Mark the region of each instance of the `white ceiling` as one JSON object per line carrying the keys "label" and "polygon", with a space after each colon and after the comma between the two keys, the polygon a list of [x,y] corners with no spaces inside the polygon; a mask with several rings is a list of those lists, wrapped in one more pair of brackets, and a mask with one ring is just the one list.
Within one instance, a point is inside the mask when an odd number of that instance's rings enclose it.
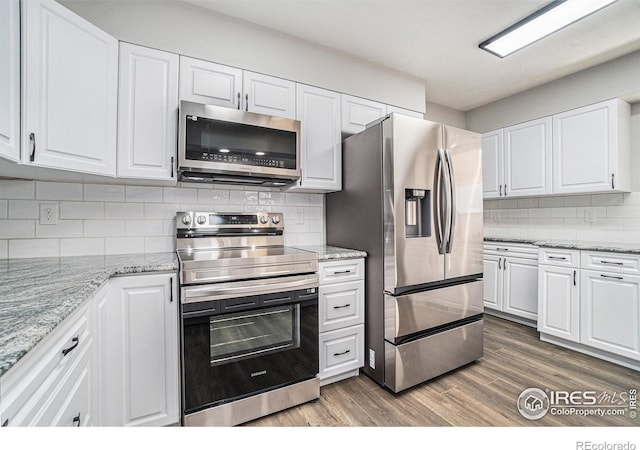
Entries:
{"label": "white ceiling", "polygon": [[620,0],[608,7],[520,51],[502,59],[478,49],[479,43],[547,4],[551,0],[188,0],[188,2],[350,54],[369,61],[401,71],[424,80],[428,101],[466,111],[640,49],[640,0]]}

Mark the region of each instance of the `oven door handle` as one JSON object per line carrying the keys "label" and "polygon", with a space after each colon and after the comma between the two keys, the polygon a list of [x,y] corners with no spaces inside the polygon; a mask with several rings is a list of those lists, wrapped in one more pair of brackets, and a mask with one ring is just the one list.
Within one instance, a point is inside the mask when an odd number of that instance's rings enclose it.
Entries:
{"label": "oven door handle", "polygon": [[304,289],[318,287],[318,274],[305,275],[282,278],[250,280],[211,284],[203,286],[182,287],[181,303],[191,303],[214,300],[234,298]]}

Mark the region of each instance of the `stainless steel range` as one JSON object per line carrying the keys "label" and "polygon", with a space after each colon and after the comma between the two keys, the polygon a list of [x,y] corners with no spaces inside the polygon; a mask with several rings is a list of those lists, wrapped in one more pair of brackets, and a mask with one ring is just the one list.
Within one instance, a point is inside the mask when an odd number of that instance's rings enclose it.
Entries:
{"label": "stainless steel range", "polygon": [[317,254],[284,246],[284,222],[282,213],[243,213],[177,212],[177,251],[180,263],[182,334],[181,340],[183,424],[189,426],[225,426],[239,424],[319,397],[318,366],[318,265]]}

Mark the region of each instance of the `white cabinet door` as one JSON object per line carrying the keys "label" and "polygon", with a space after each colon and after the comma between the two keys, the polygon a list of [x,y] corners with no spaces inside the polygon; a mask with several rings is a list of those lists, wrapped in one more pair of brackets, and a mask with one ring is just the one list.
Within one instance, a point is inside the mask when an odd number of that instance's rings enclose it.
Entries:
{"label": "white cabinet door", "polygon": [[504,140],[504,196],[525,196],[550,194],[552,187],[552,171],[551,162],[552,158],[551,117],[547,117],[531,121],[505,128],[503,132]]}
{"label": "white cabinet door", "polygon": [[553,192],[557,194],[592,192],[628,191],[630,186],[628,178],[629,164],[629,105],[619,100],[616,99],[553,115]]}
{"label": "white cabinet door", "polygon": [[540,265],[538,269],[538,331],[544,333],[566,339],[571,341],[578,342],[580,337],[580,291],[578,283],[579,271],[573,268],[560,267]]}
{"label": "white cabinet door", "polygon": [[316,192],[330,192],[342,190],[342,163],[340,109],[340,94],[335,92],[304,85],[297,84],[297,118],[301,123],[301,178],[291,190],[302,190]]}
{"label": "white cabinet door", "polygon": [[96,174],[115,176],[116,166],[118,43],[116,39],[52,0],[30,0],[23,2],[22,45],[24,62],[23,85],[24,90],[22,152],[23,163]]}
{"label": "white cabinet door", "polygon": [[518,316],[533,320],[537,320],[538,305],[538,265],[537,260],[514,258],[505,258],[503,262],[504,274],[504,280],[503,311]]}
{"label": "white cabinet door", "polygon": [[582,296],[580,320],[581,331],[580,342],[587,345],[636,360],[640,360],[640,276],[621,275],[617,273],[582,270],[581,285]]}
{"label": "white cabinet door", "polygon": [[0,3],[0,156],[16,162],[20,160],[20,12],[18,0],[5,0]]}
{"label": "white cabinet door", "polygon": [[407,116],[422,119],[424,119],[424,113],[394,106],[390,105],[386,105],[386,114],[395,113],[396,113]]}
{"label": "white cabinet door", "polygon": [[175,179],[174,163],[176,154],[178,97],[179,55],[121,42],[120,47],[118,124],[118,146],[117,177],[168,180]]}
{"label": "white cabinet door", "polygon": [[485,254],[483,260],[484,265],[483,284],[483,299],[485,307],[501,311],[502,309],[502,277],[502,265],[505,258],[498,256]]}
{"label": "white cabinet door", "polygon": [[385,104],[380,103],[357,97],[341,94],[341,113],[342,131],[346,133],[355,134],[364,130],[367,124],[385,116],[387,112]]}
{"label": "white cabinet door", "polygon": [[161,426],[177,423],[179,419],[179,377],[177,284],[174,275],[156,274],[148,275],[125,276],[112,279],[108,301],[109,305],[102,308],[105,315],[99,315],[98,323],[102,323],[100,341],[102,379],[110,380],[109,388],[103,388],[101,399],[109,398],[108,406],[103,406],[101,417],[104,425],[119,426]]}
{"label": "white cabinet door", "polygon": [[292,119],[296,119],[296,85],[294,82],[262,74],[244,71],[243,76],[244,109],[251,112]]}
{"label": "white cabinet door", "polygon": [[499,129],[482,134],[481,141],[483,172],[483,198],[487,199],[501,197],[503,192],[503,130]]}
{"label": "white cabinet door", "polygon": [[180,56],[180,100],[184,100],[204,104],[208,104],[240,109],[242,105],[242,70],[235,68],[197,59]]}

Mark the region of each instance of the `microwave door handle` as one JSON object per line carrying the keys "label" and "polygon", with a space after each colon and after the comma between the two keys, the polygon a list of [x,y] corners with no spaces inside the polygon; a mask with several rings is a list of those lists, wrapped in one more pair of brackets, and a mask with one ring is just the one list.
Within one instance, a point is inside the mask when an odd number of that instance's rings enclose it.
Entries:
{"label": "microwave door handle", "polygon": [[453,166],[451,158],[451,154],[449,149],[445,149],[445,159],[447,170],[449,188],[447,192],[448,196],[449,217],[448,226],[448,238],[446,246],[446,253],[452,253],[453,238],[455,233],[456,217],[456,203],[455,180]]}
{"label": "microwave door handle", "polygon": [[433,211],[435,235],[439,253],[443,255],[443,229],[442,231],[443,224],[441,199],[442,169],[442,158],[439,148],[436,157],[434,180]]}

